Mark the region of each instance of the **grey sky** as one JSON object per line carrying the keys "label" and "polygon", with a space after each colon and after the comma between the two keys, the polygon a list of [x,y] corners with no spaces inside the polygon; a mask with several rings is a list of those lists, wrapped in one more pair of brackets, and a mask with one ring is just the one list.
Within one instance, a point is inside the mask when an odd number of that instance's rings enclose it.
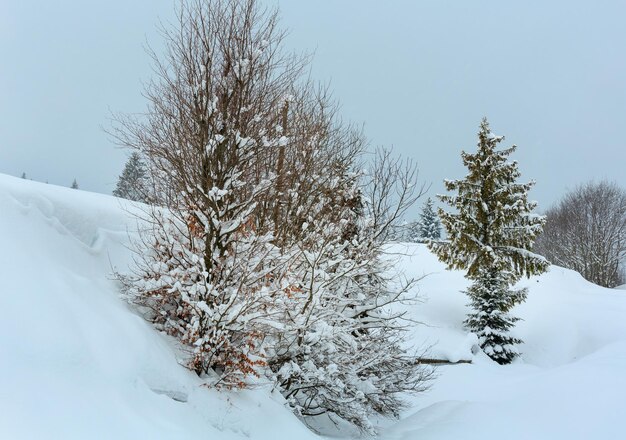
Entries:
{"label": "grey sky", "polygon": [[[431,194],[443,191],[441,179],[464,176],[459,154],[462,149],[473,149],[480,119],[486,114],[495,132],[520,147],[515,156],[526,179],[534,178],[538,183],[533,195],[545,209],[567,189],[592,178],[614,180],[626,188],[626,142],[623,137],[626,120],[626,51],[625,2],[533,1],[526,2],[468,1],[281,0],[282,24],[291,30],[288,43],[294,50],[314,49],[313,77],[330,81],[346,118],[363,123],[373,144],[393,145],[398,152],[417,159],[423,180],[434,183]],[[144,109],[140,80],[150,78],[150,63],[141,46],[147,41],[159,48],[155,26],[159,17],[165,21],[173,14],[173,0],[109,0],[105,2],[4,0],[0,7],[0,172],[19,176],[24,170],[32,179],[69,186],[75,176],[83,189],[110,193],[125,160],[125,153],[115,148],[100,127],[107,124],[109,110],[131,112]]]}

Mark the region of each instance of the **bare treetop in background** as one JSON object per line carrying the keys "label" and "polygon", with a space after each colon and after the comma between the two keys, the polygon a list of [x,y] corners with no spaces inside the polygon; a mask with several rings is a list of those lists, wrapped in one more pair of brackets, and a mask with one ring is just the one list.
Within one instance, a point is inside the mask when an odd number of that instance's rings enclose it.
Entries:
{"label": "bare treetop in background", "polygon": [[591,182],[580,186],[567,194],[558,204],[547,211],[547,222],[543,233],[536,242],[536,252],[541,253],[554,264],[578,271],[587,280],[605,287],[615,287],[625,283],[624,264],[626,257],[626,191],[615,184],[606,181],[598,183]]}

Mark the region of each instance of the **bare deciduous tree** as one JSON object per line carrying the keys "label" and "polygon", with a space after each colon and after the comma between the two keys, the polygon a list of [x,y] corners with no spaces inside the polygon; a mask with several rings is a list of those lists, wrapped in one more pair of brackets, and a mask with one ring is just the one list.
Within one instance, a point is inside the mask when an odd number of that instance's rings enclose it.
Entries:
{"label": "bare deciduous tree", "polygon": [[429,186],[417,182],[419,173],[416,164],[410,159],[402,159],[393,155],[391,149],[379,148],[374,153],[372,160],[369,164],[371,171],[365,173],[367,182],[364,186],[365,200],[371,222],[371,228],[375,232],[377,240],[386,241],[393,232],[401,227],[399,223],[408,209],[421,197],[427,192]]}
{"label": "bare deciduous tree", "polygon": [[277,28],[277,12],[263,9],[253,0],[228,0],[218,1],[190,0],[181,2],[176,25],[161,30],[167,47],[164,57],[152,53],[156,77],[145,89],[150,109],[142,118],[119,116],[113,134],[121,144],[135,150],[145,157],[153,188],[153,199],[165,207],[148,209],[145,216],[151,231],[142,235],[136,277],[129,282],[131,296],[140,304],[161,308],[152,318],[157,324],[186,343],[192,351],[188,364],[199,374],[218,371],[224,384],[242,386],[245,377],[260,367],[256,352],[264,333],[259,327],[267,322],[268,297],[281,288],[280,263],[271,238],[271,225],[265,227],[255,214],[264,201],[270,199],[277,177],[270,167],[284,142],[282,119],[288,100],[305,64],[305,58],[283,54],[280,47],[285,33]]}
{"label": "bare deciduous tree", "polygon": [[626,258],[626,192],[614,183],[604,181],[599,183],[587,183],[568,193],[558,204],[547,211],[547,222],[543,233],[538,239],[535,249],[555,264],[578,271],[585,279],[605,287],[614,287],[626,282],[623,263]]}
{"label": "bare deciduous tree", "polygon": [[188,367],[227,386],[246,386],[248,376],[263,375],[272,379],[300,416],[335,415],[371,432],[370,414],[398,415],[404,393],[421,391],[429,374],[405,349],[402,314],[389,311],[391,305],[408,298],[412,279],[398,287],[387,271],[393,265],[384,256],[384,236],[421,193],[414,164],[392,158],[388,151],[379,150],[370,174],[359,170],[366,142],[361,130],[341,120],[326,87],[316,85],[302,76],[308,57],[286,55],[281,48],[284,33],[277,28],[277,12],[260,8],[256,0],[183,0],[175,27],[163,31],[167,49],[164,58],[153,54],[156,78],[145,90],[150,110],[140,118],[119,116],[113,134],[119,142],[145,156],[153,206],[147,207],[133,274],[121,277],[129,297],[144,309],[158,328],[178,338],[189,351]]}

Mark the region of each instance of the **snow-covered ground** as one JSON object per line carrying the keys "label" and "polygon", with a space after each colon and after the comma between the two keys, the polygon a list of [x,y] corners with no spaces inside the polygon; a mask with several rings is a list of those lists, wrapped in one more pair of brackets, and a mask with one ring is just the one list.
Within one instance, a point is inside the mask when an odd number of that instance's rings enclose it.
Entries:
{"label": "snow-covered ground", "polygon": [[576,272],[553,266],[547,274],[522,281],[521,285],[529,288],[528,300],[513,311],[520,318],[514,334],[524,340],[522,359],[509,366],[500,366],[483,355],[472,356],[471,348],[475,341],[464,332],[461,325],[465,312],[466,299],[460,292],[467,284],[461,273],[447,271],[425,247],[417,246],[408,251],[414,255],[405,260],[413,275],[430,274],[421,281],[420,290],[425,302],[413,309],[413,317],[430,326],[416,329],[415,340],[425,344],[436,344],[432,349],[433,357],[445,357],[451,360],[471,359],[473,364],[441,367],[430,391],[414,400],[414,406],[403,419],[384,432],[388,439],[589,439],[622,438],[626,433],[626,374],[626,292],[602,288],[587,282]]}
{"label": "snow-covered ground", "polygon": [[221,394],[201,387],[198,379],[177,363],[176,356],[164,338],[142,319],[133,313],[118,296],[116,283],[111,279],[112,266],[126,266],[133,256],[125,246],[135,225],[124,202],[111,197],[37,183],[0,175],[0,388],[0,439],[14,440],[21,439],[134,439],[275,439],[284,435],[300,439],[316,437],[282,405],[280,398],[263,389],[240,393]]}
{"label": "snow-covered ground", "polygon": [[[201,382],[177,363],[176,356],[168,341],[132,312],[118,296],[116,283],[110,276],[113,267],[126,268],[133,255],[126,247],[135,225],[126,203],[111,197],[37,183],[0,175],[0,439],[245,439],[303,439],[316,437],[285,408],[280,397],[265,388],[236,393],[219,393],[201,386]],[[380,436],[389,439],[494,439],[498,438],[551,439],[621,438],[626,429],[626,291],[599,288],[584,281],[577,273],[554,266],[548,274],[522,282],[530,288],[528,301],[514,311],[523,319],[514,332],[525,341],[523,357],[511,366],[499,366],[481,355],[472,355],[473,338],[462,329],[466,298],[460,291],[467,285],[462,273],[446,271],[423,246],[397,245],[393,249],[410,254],[399,263],[413,276],[428,275],[418,284],[423,303],[410,307],[411,317],[425,324],[415,327],[415,346],[431,346],[430,356],[456,360],[467,359],[474,363],[441,367],[430,391],[412,399],[413,406],[399,422],[385,422]]]}

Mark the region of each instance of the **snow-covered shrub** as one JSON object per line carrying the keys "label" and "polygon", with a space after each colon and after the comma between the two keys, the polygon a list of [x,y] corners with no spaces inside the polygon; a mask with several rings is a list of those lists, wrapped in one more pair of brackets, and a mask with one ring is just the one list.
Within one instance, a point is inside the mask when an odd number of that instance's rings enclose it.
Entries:
{"label": "snow-covered shrub", "polygon": [[281,272],[284,265],[282,255],[271,242],[271,236],[256,234],[244,224],[238,226],[231,236],[223,253],[207,264],[204,253],[207,241],[193,215],[181,220],[170,210],[154,211],[152,220],[159,220],[149,231],[144,231],[142,245],[137,249],[141,252],[133,273],[122,278],[126,287],[125,294],[136,304],[151,311],[146,317],[156,324],[157,328],[177,338],[187,349],[186,365],[201,375],[217,373],[217,377],[209,377],[211,383],[232,387],[244,387],[250,376],[258,378],[265,368],[264,344],[273,324],[276,307],[272,299],[283,289]]}
{"label": "snow-covered shrub", "polygon": [[115,134],[120,142],[138,152],[145,160],[152,184],[150,200],[163,206],[146,210],[143,221],[148,225],[138,246],[137,263],[131,276],[126,278],[128,293],[135,302],[156,309],[152,320],[162,329],[175,336],[191,351],[188,365],[200,374],[216,372],[219,383],[242,387],[263,368],[263,343],[268,337],[274,305],[273,297],[283,288],[282,261],[290,254],[275,246],[272,226],[263,222],[264,204],[275,195],[278,179],[269,165],[285,142],[280,117],[303,64],[299,58],[283,55],[278,49],[284,34],[276,28],[277,13],[263,10],[252,0],[230,1],[182,1],[176,27],[165,30],[166,54],[160,59],[155,55],[156,80],[147,86],[145,94],[149,101],[149,112],[141,118],[120,118]]}
{"label": "snow-covered shrub", "polygon": [[215,383],[242,387],[261,374],[273,380],[297,413],[304,417],[325,414],[335,415],[371,432],[371,414],[398,415],[402,392],[422,390],[426,373],[402,347],[403,323],[392,311],[394,303],[403,299],[411,282],[398,288],[387,279],[388,263],[383,254],[383,238],[417,196],[413,195],[416,170],[408,164],[405,174],[387,152],[383,154],[375,175],[366,178],[357,170],[366,144],[360,131],[342,123],[324,88],[302,80],[303,59],[281,54],[282,32],[276,29],[276,13],[263,10],[255,0],[200,0],[183,2],[178,29],[165,33],[167,46],[165,60],[156,59],[157,80],[145,91],[151,107],[144,119],[122,119],[117,135],[120,142],[145,156],[153,194],[148,200],[162,206],[148,209],[134,272],[123,278],[128,296],[139,306],[153,310],[149,317],[161,329],[176,337],[190,353],[186,363],[200,375],[216,376]]}
{"label": "snow-covered shrub", "polygon": [[323,190],[318,212],[324,211],[328,214],[304,224],[306,234],[301,255],[290,268],[298,287],[292,294],[292,307],[285,309],[284,328],[273,348],[269,363],[278,385],[292,407],[302,416],[329,416],[347,420],[367,432],[374,433],[371,415],[398,416],[403,406],[403,394],[425,390],[430,371],[417,364],[415,354],[406,351],[403,332],[410,323],[392,309],[399,302],[414,299],[407,293],[414,282],[394,283],[390,278],[393,261],[384,256],[384,244],[378,238],[385,232],[378,229],[389,227],[392,223],[374,224],[364,193],[364,176],[346,172],[327,182],[330,186]]}

